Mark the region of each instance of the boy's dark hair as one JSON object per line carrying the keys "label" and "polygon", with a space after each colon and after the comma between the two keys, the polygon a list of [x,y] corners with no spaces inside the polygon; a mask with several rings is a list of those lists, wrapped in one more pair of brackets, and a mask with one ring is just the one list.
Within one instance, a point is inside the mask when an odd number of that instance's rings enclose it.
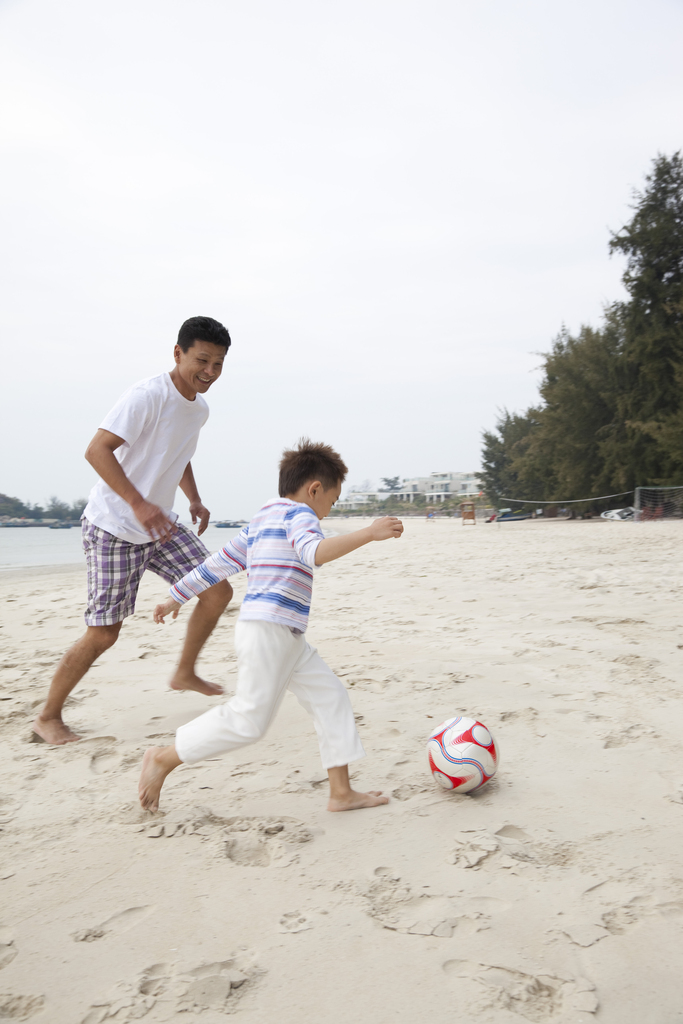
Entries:
{"label": "boy's dark hair", "polygon": [[348,472],[347,467],[337,452],[327,445],[313,442],[306,438],[300,438],[295,449],[284,450],[279,469],[279,495],[283,497],[297,492],[303,484],[319,480],[326,491],[344,481]]}
{"label": "boy's dark hair", "polygon": [[205,341],[225,348],[227,352],[231,344],[231,340],[228,330],[215,319],[204,316],[196,316],[190,318],[183,323],[179,331],[177,342],[182,351],[186,353],[193,345],[195,341]]}

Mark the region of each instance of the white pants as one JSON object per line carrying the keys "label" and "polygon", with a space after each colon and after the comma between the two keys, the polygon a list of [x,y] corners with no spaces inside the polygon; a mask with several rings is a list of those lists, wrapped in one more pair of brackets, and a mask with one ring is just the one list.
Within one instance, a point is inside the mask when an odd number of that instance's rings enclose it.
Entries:
{"label": "white pants", "polygon": [[344,685],[307,642],[303,634],[294,634],[289,627],[265,621],[238,621],[235,630],[235,643],[238,660],[237,692],[226,704],[215,707],[178,729],[176,735],[176,751],[182,762],[190,763],[253,743],[263,736],[273,720],[287,689],[291,690],[305,709],[312,715],[319,743],[322,765],[326,769],[347,764],[364,756],[350,701]]}

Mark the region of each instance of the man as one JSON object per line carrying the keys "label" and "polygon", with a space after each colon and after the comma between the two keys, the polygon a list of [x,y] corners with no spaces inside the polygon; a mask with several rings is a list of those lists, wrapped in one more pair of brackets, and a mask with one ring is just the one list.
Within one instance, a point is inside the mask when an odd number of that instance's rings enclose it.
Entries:
{"label": "man", "polygon": [[[85,616],[87,631],[63,657],[56,670],[44,708],[34,722],[33,731],[47,743],[62,744],[80,739],[62,720],[63,703],[97,658],[116,642],[124,618],[134,612],[139,581],[146,568],[173,584],[208,556],[207,549],[190,530],[178,524],[172,510],[178,484],[188,499],[193,524],[199,521],[199,536],[206,530],[210,514],[201,501],[190,463],[201,429],[209,415],[203,396],[220,376],[231,341],[228,330],[211,317],[191,317],[181,326],[174,352],[174,370],[137,383],[124,394],[105,418],[84,455],[99,475],[83,514],[83,540],[88,572],[88,605]],[[170,685],[175,690],[194,690],[212,697],[223,692],[221,687],[201,680],[195,673],[196,658],[233,594],[230,585],[225,580],[206,591],[190,618],[180,660]]]}

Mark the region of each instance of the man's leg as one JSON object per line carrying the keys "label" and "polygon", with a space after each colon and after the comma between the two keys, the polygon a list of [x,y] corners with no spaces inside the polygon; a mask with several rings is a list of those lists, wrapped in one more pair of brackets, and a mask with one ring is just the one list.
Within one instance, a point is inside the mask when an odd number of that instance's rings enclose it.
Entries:
{"label": "man's leg", "polygon": [[[171,688],[175,690],[192,690],[208,696],[217,696],[223,693],[222,686],[204,681],[196,674],[195,666],[198,655],[232,597],[232,588],[227,581],[221,581],[199,595],[188,623],[186,636],[179,663],[170,682]],[[151,557],[145,567],[172,585],[203,562],[209,554],[203,543],[187,527],[177,523],[176,533],[165,544],[157,544]]]}
{"label": "man's leg", "polygon": [[211,697],[223,694],[223,689],[220,685],[203,680],[196,674],[195,667],[198,655],[232,597],[232,588],[227,581],[221,581],[199,595],[189,621],[184,644],[179,663],[170,683],[171,688],[175,690],[192,690]]}
{"label": "man's leg", "polygon": [[34,722],[33,731],[46,742],[57,745],[75,741],[80,738],[62,720],[62,710],[67,697],[99,656],[116,642],[122,623],[118,622],[112,625],[88,626],[86,632],[62,658],[53,678],[45,706]]}
{"label": "man's leg", "polygon": [[88,585],[88,602],[85,616],[86,632],[64,656],[59,664],[52,681],[46,705],[33,723],[33,731],[48,743],[62,744],[80,739],[62,721],[62,710],[66,698],[100,655],[116,642],[124,619],[134,613],[136,596],[145,561],[154,544],[137,545],[121,540],[84,519],[82,525],[83,547],[86,558]]}

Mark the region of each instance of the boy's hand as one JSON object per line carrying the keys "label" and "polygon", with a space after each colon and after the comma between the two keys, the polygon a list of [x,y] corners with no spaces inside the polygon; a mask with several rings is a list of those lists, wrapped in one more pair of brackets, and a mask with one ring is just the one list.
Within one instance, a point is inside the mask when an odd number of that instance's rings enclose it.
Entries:
{"label": "boy's hand", "polygon": [[320,566],[345,555],[372,541],[380,541],[392,538],[398,539],[403,532],[403,523],[395,517],[388,516],[374,521],[370,526],[345,535],[326,538],[320,541],[316,550],[315,565]]}
{"label": "boy's hand", "polygon": [[166,614],[172,613],[173,619],[177,618],[178,613],[182,605],[170,598],[166,602],[158,604],[155,609],[153,618],[155,623],[164,623]]}
{"label": "boy's hand", "polygon": [[398,539],[403,533],[404,528],[401,520],[390,515],[374,521],[370,527],[373,541],[380,541],[392,538]]}

